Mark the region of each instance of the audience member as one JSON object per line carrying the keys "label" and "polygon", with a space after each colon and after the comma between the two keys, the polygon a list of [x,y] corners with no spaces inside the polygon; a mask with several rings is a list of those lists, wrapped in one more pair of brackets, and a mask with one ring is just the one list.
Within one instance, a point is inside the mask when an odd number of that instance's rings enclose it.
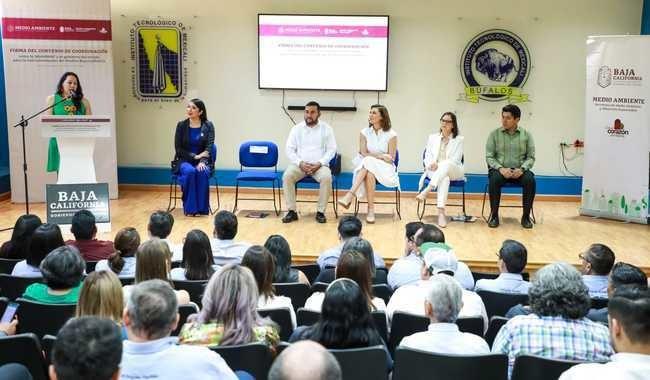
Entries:
{"label": "audience member", "polygon": [[188,232],[184,240],[182,251],[183,253],[181,267],[172,269],[170,273],[172,280],[185,280],[198,281],[196,280],[206,281],[210,278],[217,268],[213,263],[213,257],[209,237],[201,230],[195,229]]}
{"label": "audience member", "polygon": [[[146,241],[140,245],[136,253],[136,263],[135,284],[153,279],[158,279],[169,282],[172,255],[166,242],[157,238]],[[176,290],[177,302],[182,305],[190,302],[189,293],[185,290]],[[133,289],[134,285],[127,285],[123,287],[124,299],[128,300],[130,293]]]}
{"label": "audience member", "polygon": [[297,269],[291,267],[292,259],[290,246],[286,239],[280,235],[270,235],[264,245],[274,257],[275,261],[275,270],[273,278],[273,283],[288,283],[299,282],[308,285],[310,285],[309,281],[303,272]]}
{"label": "audience member", "polygon": [[523,280],[522,273],[527,263],[527,251],[524,245],[517,241],[508,239],[504,241],[497,255],[500,274],[496,279],[482,279],[476,282],[475,291],[484,290],[501,293],[527,294],[530,286],[529,282]]}
{"label": "audience member", "polygon": [[76,240],[67,240],[66,244],[76,247],[81,254],[84,260],[89,261],[98,261],[107,258],[114,253],[114,249],[113,242],[96,239],[97,229],[94,215],[89,211],[84,209],[76,212],[72,217],[71,226],[71,232],[74,236]]}
{"label": "audience member", "polygon": [[15,335],[18,323],[18,321],[17,316],[13,316],[15,317],[9,322],[0,322],[0,338],[7,336]]}
{"label": "audience member", "polygon": [[75,314],[76,317],[89,316],[95,316],[109,319],[121,326],[124,303],[122,288],[121,283],[116,275],[111,271],[95,271],[88,275],[82,284]]}
{"label": "audience member", "polygon": [[269,372],[268,380],[342,380],[342,374],[340,366],[334,356],[321,345],[312,341],[301,341],[292,344],[284,350],[274,361]]}
{"label": "audience member", "polygon": [[416,282],[420,279],[420,271],[422,262],[418,248],[415,242],[415,235],[420,228],[424,225],[422,222],[410,222],[405,225],[405,249],[402,257],[394,261],[387,275],[387,283],[392,289],[396,289],[400,286]]}
{"label": "audience member", "polygon": [[11,238],[9,241],[4,242],[0,248],[0,258],[11,259],[26,259],[27,255],[29,242],[35,229],[42,224],[41,220],[37,215],[29,214],[25,214],[18,218],[14,226]]}
{"label": "audience member", "polygon": [[0,365],[0,379],[11,380],[33,380],[32,376],[28,369],[24,365],[17,363],[8,363],[6,364]]}
{"label": "audience member", "polygon": [[213,238],[211,242],[214,259],[214,263],[218,265],[223,265],[231,263],[239,264],[250,244],[245,242],[237,242],[234,240],[237,234],[238,228],[238,221],[236,215],[228,211],[222,210],[215,215],[214,224]]}
{"label": "audience member", "polygon": [[[390,320],[396,311],[419,315],[425,315],[425,300],[429,290],[431,277],[439,275],[448,275],[453,277],[458,268],[458,261],[453,251],[443,243],[423,243],[420,249],[426,249],[423,259],[423,264],[421,268],[421,280],[415,284],[405,285],[397,289],[393,294],[387,306],[387,314]],[[487,330],[488,322],[486,310],[482,300],[475,292],[463,289],[462,299],[463,305],[459,313],[459,317],[472,317],[481,316],[484,321],[484,329]]]}
{"label": "audience member", "polygon": [[256,310],[259,299],[257,285],[250,269],[236,264],[228,264],[213,275],[207,285],[202,300],[202,309],[198,314],[192,315],[188,318],[188,322],[183,326],[179,335],[179,342],[183,344],[213,346],[219,345],[223,346],[262,342],[274,349],[280,341],[276,325],[269,320],[261,318]]}
{"label": "audience member", "polygon": [[[341,251],[344,252],[351,251],[355,251],[366,257],[370,266],[371,282],[373,284],[387,284],[387,271],[383,268],[377,271],[375,260],[375,256],[373,248],[369,241],[360,237],[351,237],[345,241]],[[328,267],[321,271],[314,282],[330,283],[336,278],[335,269]]]}
{"label": "audience member", "polygon": [[610,295],[609,303],[610,321],[609,325],[610,337],[615,354],[611,356],[610,362],[602,364],[580,364],[569,369],[561,376],[559,380],[579,380],[583,379],[590,380],[610,379],[625,380],[641,380],[650,378],[650,292],[647,288],[640,288],[632,286],[623,286]]}
{"label": "audience member", "polygon": [[40,265],[44,258],[53,250],[65,245],[59,226],[54,224],[45,223],[35,229],[28,245],[26,260],[20,261],[15,265],[11,274],[12,276],[29,277],[42,277]]}
{"label": "audience member", "polygon": [[167,243],[172,254],[172,261],[182,261],[182,246],[174,243],[170,240],[168,238],[171,233],[175,221],[173,215],[169,212],[161,210],[157,210],[150,215],[147,228],[149,237],[149,239],[157,238]]}
{"label": "audience member", "polygon": [[[335,271],[337,279],[342,278],[349,278],[356,282],[360,288],[367,302],[368,306],[371,310],[375,310],[386,311],[386,306],[384,300],[378,297],[373,297],[371,278],[371,263],[366,256],[355,250],[345,250],[340,257]],[[304,308],[320,312],[325,294],[322,292],[314,292],[305,302]]]}
{"label": "audience member", "polygon": [[127,300],[127,305],[123,315],[123,320],[127,330],[128,340],[123,342],[123,353],[121,366],[122,379],[204,379],[208,378],[223,379],[236,379],[235,375],[222,358],[215,352],[205,347],[178,345],[176,338],[170,336],[171,332],[175,329],[179,319],[177,298],[168,282],[160,280],[149,280],[136,285]]}
{"label": "audience member", "polygon": [[120,330],[112,320],[88,316],[69,320],[61,329],[53,346],[52,363],[49,368],[50,380],[75,380],[82,379],[105,380],[116,380],[120,378],[120,362],[122,358],[122,341]]}
{"label": "audience member", "polygon": [[69,246],[63,246],[55,249],[46,256],[41,263],[40,267],[43,277],[44,283],[34,283],[28,286],[23,294],[23,298],[30,300],[48,304],[76,304],[79,297],[79,292],[81,287],[81,283],[85,269],[85,264],[79,252],[75,247]]}
{"label": "audience member", "polygon": [[588,289],[590,297],[595,298],[607,298],[608,276],[615,261],[615,254],[609,247],[603,244],[596,243],[589,246],[586,252],[580,254],[582,278]]}
{"label": "audience member", "polygon": [[[362,223],[356,216],[346,215],[340,219],[337,227],[340,244],[337,246],[326,250],[319,255],[317,262],[321,269],[321,271],[327,267],[336,267],[338,259],[342,252],[343,247],[348,239],[361,236],[362,228]],[[384,261],[380,254],[377,252],[374,256],[374,266],[380,268],[385,268],[386,266]]]}
{"label": "audience member", "polygon": [[607,361],[612,353],[607,328],[586,318],[590,303],[588,290],[577,270],[569,264],[560,262],[547,265],[540,269],[534,277],[529,290],[529,300],[533,314],[517,316],[509,320],[499,331],[492,346],[492,352],[506,354],[509,358],[509,373],[510,375],[516,357],[520,355],[536,355],[556,359],[591,361]]}
{"label": "audience member", "polygon": [[[612,268],[609,276],[608,291],[608,296],[611,296],[617,288],[624,286],[635,286],[641,288],[648,288],[648,280],[646,275],[642,270],[635,266],[622,262],[617,262]],[[587,317],[593,321],[602,323],[606,325],[608,324],[608,307],[597,309],[593,308],[589,310]]]}
{"label": "audience member", "polygon": [[258,245],[252,245],[246,252],[242,260],[241,265],[250,269],[252,272],[256,282],[259,296],[257,305],[258,309],[264,309],[285,308],[289,310],[293,327],[296,328],[296,316],[293,308],[291,299],[287,297],[275,295],[273,285],[273,275],[275,271],[275,266],[273,257],[267,249]]}
{"label": "audience member", "polygon": [[[321,344],[328,349],[342,349],[367,347],[381,345],[386,348],[385,344],[374,325],[366,297],[360,287],[352,280],[348,278],[340,278],[331,283],[328,287],[323,301],[320,320],[311,326],[299,326],[293,333],[288,341],[295,342],[302,340],[312,340]],[[392,369],[392,359],[386,349],[386,359],[387,369]]]}
{"label": "audience member", "polygon": [[456,321],[463,304],[463,290],[456,280],[449,276],[434,276],[429,280],[430,284],[425,300],[425,315],[431,320],[427,331],[404,337],[399,346],[403,347],[427,351],[435,353],[465,355],[476,355],[489,354],[490,350],[488,345],[483,338],[474,334],[460,332]]}
{"label": "audience member", "polygon": [[126,227],[118,231],[114,239],[114,245],[115,251],[108,259],[100,260],[95,267],[95,271],[111,270],[121,278],[134,278],[135,274],[136,260],[135,255],[141,242],[140,236],[136,229],[132,227]]}

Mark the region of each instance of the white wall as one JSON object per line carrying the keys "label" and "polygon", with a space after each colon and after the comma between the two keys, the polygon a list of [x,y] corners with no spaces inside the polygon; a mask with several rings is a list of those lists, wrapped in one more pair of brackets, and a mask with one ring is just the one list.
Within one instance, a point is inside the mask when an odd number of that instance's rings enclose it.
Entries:
{"label": "white wall", "polygon": [[[283,146],[291,124],[281,109],[281,91],[257,89],[257,13],[390,14],[389,91],[378,96],[389,109],[394,127],[398,133],[402,172],[415,172],[421,169],[420,156],[428,134],[439,126],[438,119],[443,111],[452,110],[457,113],[462,134],[466,136],[465,151],[467,172],[485,173],[484,143],[489,131],[500,125],[500,109],[505,102],[472,104],[455,100],[464,89],[459,70],[460,56],[468,41],[481,31],[492,28],[503,28],[518,34],[528,46],[532,56],[532,71],[524,89],[533,101],[521,105],[523,112],[521,125],[533,131],[537,145],[537,161],[533,170],[538,174],[560,175],[559,142],[584,137],[585,40],[588,35],[639,34],[643,0],[558,0],[536,1],[508,0],[489,1],[463,0],[449,1],[383,0],[274,1],[252,0],[241,1],[171,0],[112,0],[112,8],[118,132],[118,165],[123,166],[168,166],[173,153],[173,135],[176,122],[184,117],[184,103],[141,104],[132,97],[129,52],[129,30],[134,20],[156,16],[182,18],[193,28],[189,32],[189,97],[198,96],[206,101],[209,117],[215,124],[219,154],[217,166],[223,168],[237,168],[237,148],[246,139],[270,139]],[[344,161],[344,170],[350,170],[350,159],[357,150],[358,131],[367,124],[367,108],[377,101],[377,93],[356,92],[358,111],[341,113],[324,112],[322,118],[333,125]],[[352,98],[352,93],[310,92],[289,91],[286,96],[293,98],[313,98],[321,102],[333,98]],[[572,171],[581,173],[582,161],[578,159],[569,164]],[[292,112],[297,121],[302,118],[302,112]],[[282,155],[280,167],[286,167],[287,159]]]}

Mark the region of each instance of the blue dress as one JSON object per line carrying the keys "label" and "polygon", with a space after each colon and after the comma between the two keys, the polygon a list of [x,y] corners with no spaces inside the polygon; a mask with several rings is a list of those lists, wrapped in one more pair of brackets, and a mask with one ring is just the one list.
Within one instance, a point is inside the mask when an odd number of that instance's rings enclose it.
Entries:
{"label": "blue dress", "polygon": [[[185,161],[180,164],[179,184],[181,185],[184,214],[189,215],[200,214],[209,215],[209,180],[211,176],[211,172],[209,168],[204,171],[197,170],[196,166],[189,162]],[[201,143],[201,128],[189,128],[190,151],[195,154],[199,153],[203,150]]]}

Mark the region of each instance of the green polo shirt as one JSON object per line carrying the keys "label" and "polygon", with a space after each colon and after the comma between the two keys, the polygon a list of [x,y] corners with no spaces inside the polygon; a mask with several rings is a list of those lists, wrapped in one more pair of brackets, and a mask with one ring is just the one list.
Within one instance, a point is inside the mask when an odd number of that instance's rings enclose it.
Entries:
{"label": "green polo shirt", "polygon": [[524,170],[529,170],[533,167],[535,160],[535,144],[531,133],[518,126],[512,134],[508,133],[503,127],[497,129],[491,132],[487,140],[486,147],[486,160],[489,168],[495,169],[499,169],[503,167],[510,168],[521,168]]}
{"label": "green polo shirt", "polygon": [[23,294],[23,298],[30,300],[48,304],[73,304],[77,303],[79,296],[81,285],[81,283],[77,286],[71,289],[68,293],[61,295],[54,295],[49,293],[47,285],[40,283],[35,283],[28,286]]}

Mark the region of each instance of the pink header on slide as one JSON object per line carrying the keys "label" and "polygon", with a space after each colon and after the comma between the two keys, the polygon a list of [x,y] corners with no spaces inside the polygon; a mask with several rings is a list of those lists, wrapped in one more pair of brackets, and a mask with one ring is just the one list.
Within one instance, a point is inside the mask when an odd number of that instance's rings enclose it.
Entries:
{"label": "pink header on slide", "polygon": [[388,28],[385,26],[348,26],[326,25],[280,25],[270,24],[262,25],[259,26],[259,36],[280,36],[303,37],[327,37],[344,38],[348,37],[357,38],[386,38],[388,35]]}
{"label": "pink header on slide", "polygon": [[48,40],[78,40],[111,41],[111,20],[93,20],[59,19],[23,18],[16,18],[2,17],[2,39],[9,39]]}

